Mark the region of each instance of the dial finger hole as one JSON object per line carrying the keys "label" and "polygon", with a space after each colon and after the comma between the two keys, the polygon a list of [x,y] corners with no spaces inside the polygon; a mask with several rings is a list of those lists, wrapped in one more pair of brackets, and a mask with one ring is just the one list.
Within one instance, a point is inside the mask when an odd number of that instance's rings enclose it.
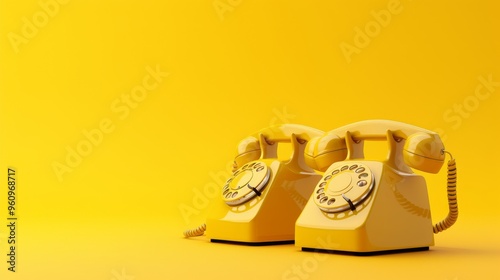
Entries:
{"label": "dial finger hole", "polygon": [[365,171],[365,168],[364,167],[360,167],[355,170],[356,173],[360,173]]}
{"label": "dial finger hole", "polygon": [[324,203],[329,199],[325,196],[321,198],[319,202],[322,203]]}
{"label": "dial finger hole", "polygon": [[350,166],[346,165],[342,167],[341,170],[342,171],[344,171],[348,169],[349,167]]}
{"label": "dial finger hole", "polygon": [[349,169],[352,170],[356,169],[358,166],[359,165],[355,164],[351,166],[350,165]]}
{"label": "dial finger hole", "polygon": [[232,195],[232,198],[235,198],[238,194],[238,192],[234,192]]}
{"label": "dial finger hole", "polygon": [[327,205],[331,205],[331,204],[335,203],[336,199],[334,198],[332,198],[328,200]]}
{"label": "dial finger hole", "polygon": [[365,180],[361,180],[357,182],[357,185],[361,187],[365,186],[366,184],[367,186],[367,181]]}
{"label": "dial finger hole", "polygon": [[317,195],[317,199],[321,199],[320,200],[324,197],[325,197],[325,194],[323,193],[319,193],[321,194]]}
{"label": "dial finger hole", "polygon": [[315,192],[319,194],[324,193],[324,189],[322,188],[319,189]]}
{"label": "dial finger hole", "polygon": [[368,177],[368,173],[363,173],[358,176],[359,179],[363,178]]}
{"label": "dial finger hole", "polygon": [[228,198],[230,198],[232,194],[232,192],[228,192],[225,197]]}
{"label": "dial finger hole", "polygon": [[327,175],[324,179],[326,181],[330,180],[332,177],[331,175]]}
{"label": "dial finger hole", "polygon": [[229,191],[229,189],[225,189],[223,193],[224,197]]}
{"label": "dial finger hole", "polygon": [[324,187],[327,183],[326,182],[322,182],[319,186],[320,188],[324,188]]}
{"label": "dial finger hole", "polygon": [[335,170],[330,174],[335,175],[339,173],[339,172],[338,168],[337,170]]}

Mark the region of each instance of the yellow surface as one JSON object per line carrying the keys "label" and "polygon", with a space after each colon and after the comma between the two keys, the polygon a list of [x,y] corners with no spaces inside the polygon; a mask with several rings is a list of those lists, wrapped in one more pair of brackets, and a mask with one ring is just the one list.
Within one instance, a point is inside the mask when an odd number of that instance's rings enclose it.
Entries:
{"label": "yellow surface", "polygon": [[[500,237],[497,173],[500,70],[499,4],[495,1],[346,1],[327,2],[218,0],[200,1],[67,1],[44,9],[38,0],[22,1],[0,1],[0,168],[6,171],[9,166],[17,169],[18,187],[17,273],[7,272],[7,226],[0,226],[1,279],[173,279],[177,278],[240,279],[322,279],[335,276],[357,276],[361,279],[499,279]],[[229,175],[238,142],[261,128],[280,123],[299,123],[327,131],[362,119],[392,119],[440,132],[444,143],[457,160],[460,219],[452,228],[435,236],[435,246],[428,252],[361,258],[300,252],[293,246],[249,247],[208,243],[205,237],[185,240],[181,232],[205,221],[215,191]],[[447,214],[444,168],[436,175],[423,174],[427,180],[433,223]],[[385,156],[386,143],[367,144],[367,156]],[[0,223],[7,224],[7,187],[0,194]],[[301,266],[308,274],[291,274],[295,266]]]}

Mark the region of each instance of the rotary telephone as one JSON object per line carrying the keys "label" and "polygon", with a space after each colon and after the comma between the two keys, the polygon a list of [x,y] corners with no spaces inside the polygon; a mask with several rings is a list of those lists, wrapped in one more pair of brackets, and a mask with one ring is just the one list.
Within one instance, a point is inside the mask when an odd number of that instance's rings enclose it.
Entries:
{"label": "rotary telephone", "polygon": [[[437,133],[404,123],[385,120],[368,120],[347,125],[326,133],[305,126],[289,124],[267,128],[241,141],[238,147],[238,154],[235,159],[233,174],[222,187],[220,196],[210,214],[206,224],[183,233],[187,237],[203,235],[208,226],[207,235],[212,242],[225,241],[252,244],[269,244],[293,242],[304,251],[321,250],[362,254],[370,254],[397,251],[425,250],[434,244],[433,235],[452,226],[458,218],[456,190],[456,164],[450,153],[446,151]],[[426,183],[424,177],[413,172],[412,168],[429,173],[438,173],[444,162],[446,153],[452,158],[448,161],[448,196],[449,212],[447,218],[432,226]],[[364,158],[364,141],[387,140],[389,148],[387,159],[381,162]],[[278,142],[290,142],[294,151],[288,161],[278,161],[277,146]]]}
{"label": "rotary telephone", "polygon": [[[368,254],[404,250],[426,250],[434,244],[433,234],[445,230],[455,223],[458,216],[456,192],[456,168],[454,158],[446,151],[437,133],[404,123],[384,120],[370,120],[350,124],[331,131],[322,136],[309,141],[305,150],[305,159],[308,165],[317,170],[323,172],[323,178],[319,180],[307,204],[297,220],[295,230],[295,245],[305,251],[312,250],[337,251],[358,254]],[[425,178],[412,172],[412,168],[429,173],[438,173],[445,160],[445,152],[452,158],[448,163],[448,194],[449,214],[444,220],[433,226],[432,223]],[[390,149],[386,160],[382,162],[364,159],[363,142],[371,140],[386,140]]]}
{"label": "rotary telephone", "polygon": [[[221,188],[220,198],[215,200],[215,204],[210,212],[206,223],[195,229],[183,232],[186,237],[203,235],[205,231],[212,242],[231,242],[246,243],[256,245],[260,244],[293,243],[295,222],[305,205],[321,175],[317,173],[305,163],[304,152],[307,143],[311,138],[322,136],[324,132],[310,127],[292,124],[284,124],[264,129],[241,141],[238,146],[238,154],[234,160],[233,173]],[[278,159],[278,143],[291,143],[292,153],[289,160],[283,161]]]}

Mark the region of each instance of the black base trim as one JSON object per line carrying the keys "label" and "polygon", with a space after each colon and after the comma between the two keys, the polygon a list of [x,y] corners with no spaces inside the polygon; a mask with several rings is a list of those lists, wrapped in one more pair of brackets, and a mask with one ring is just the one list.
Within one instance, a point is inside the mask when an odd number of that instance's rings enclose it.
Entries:
{"label": "black base trim", "polygon": [[322,249],[304,248],[303,246],[302,251],[311,252],[319,252],[337,254],[345,255],[366,256],[380,255],[398,253],[405,253],[412,252],[425,251],[429,250],[429,247],[425,247],[409,248],[401,249],[387,250],[381,251],[359,252],[346,251],[330,250]]}
{"label": "black base trim", "polygon": [[255,246],[260,246],[277,245],[290,244],[294,244],[294,240],[277,241],[261,242],[248,242],[234,241],[224,240],[214,239],[209,240],[214,243],[219,243],[234,244],[238,245]]}

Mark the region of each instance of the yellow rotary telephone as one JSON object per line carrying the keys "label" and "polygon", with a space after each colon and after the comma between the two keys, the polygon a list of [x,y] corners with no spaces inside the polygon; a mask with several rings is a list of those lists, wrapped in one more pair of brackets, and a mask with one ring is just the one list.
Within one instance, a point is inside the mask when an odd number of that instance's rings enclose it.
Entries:
{"label": "yellow rotary telephone", "polygon": [[[438,134],[418,127],[394,121],[380,120],[370,120],[355,123],[335,129],[322,136],[309,141],[305,150],[305,158],[308,165],[319,171],[324,172],[324,176],[317,184],[307,204],[297,220],[295,231],[295,244],[303,250],[321,250],[347,252],[358,254],[368,254],[404,250],[425,250],[434,244],[433,235],[453,225],[458,216],[456,193],[456,168],[453,156],[448,163],[448,192],[449,214],[444,220],[432,226],[431,217],[425,178],[412,172],[412,168],[431,173],[438,173],[444,161],[446,152]],[[382,162],[364,159],[363,145],[365,140],[387,140],[389,147],[388,158]]]}
{"label": "yellow rotary telephone", "polygon": [[[312,138],[322,136],[324,132],[307,126],[287,124],[267,128],[241,141],[238,147],[238,154],[235,159],[233,174],[221,188],[220,199],[216,200],[215,204],[205,224],[195,229],[184,232],[185,237],[201,235],[207,230],[207,235],[212,242],[237,242],[255,244],[293,243],[295,222],[302,210],[321,176],[306,164],[304,158],[304,150],[308,141]],[[283,161],[278,159],[278,143],[291,142],[292,154],[289,160]]]}

